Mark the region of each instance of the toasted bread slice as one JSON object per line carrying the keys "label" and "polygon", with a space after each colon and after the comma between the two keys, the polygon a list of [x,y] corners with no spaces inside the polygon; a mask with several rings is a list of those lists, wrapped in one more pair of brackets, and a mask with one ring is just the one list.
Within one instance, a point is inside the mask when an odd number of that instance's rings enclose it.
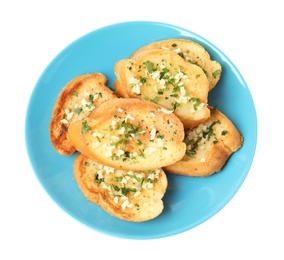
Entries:
{"label": "toasted bread slice", "polygon": [[132,98],[120,98],[106,101],[90,113],[88,117],[83,120],[77,121],[71,124],[68,130],[68,138],[77,150],[89,158],[94,160],[104,165],[119,169],[130,170],[142,170],[155,169],[172,164],[182,158],[185,152],[184,133],[184,129],[180,120],[172,113],[160,106],[150,102]]}
{"label": "toasted bread slice", "polygon": [[169,49],[180,55],[185,61],[195,64],[201,67],[205,73],[208,79],[209,83],[209,88],[210,90],[215,87],[220,78],[222,70],[221,64],[214,60],[212,60],[208,52],[203,46],[199,44],[188,39],[178,39],[174,38],[172,39],[163,40],[151,43],[140,48],[133,53],[130,58],[135,59],[139,58],[142,51],[149,49]]}
{"label": "toasted bread slice", "polygon": [[54,105],[49,127],[51,143],[56,151],[62,155],[71,155],[76,151],[75,147],[71,144],[67,138],[67,132],[69,125],[75,121],[83,119],[97,106],[106,100],[112,99],[117,97],[113,91],[106,86],[107,79],[106,76],[100,73],[95,73],[91,74],[86,74],[76,77],[66,84],[60,92]]}
{"label": "toasted bread slice", "polygon": [[236,127],[228,117],[218,110],[213,109],[210,117],[207,121],[192,129],[187,129],[185,133],[185,142],[187,146],[186,153],[182,160],[179,161],[172,165],[165,167],[164,169],[174,174],[189,176],[208,176],[220,171],[232,153],[233,153],[240,149],[243,143],[243,138],[242,136]]}
{"label": "toasted bread slice", "polygon": [[161,169],[141,171],[130,171],[120,170],[103,165],[96,162],[79,153],[76,157],[74,163],[74,178],[83,194],[89,201],[98,205],[111,215],[120,219],[133,222],[138,222],[147,221],[157,217],[162,213],[164,206],[162,199],[166,191],[168,183],[166,173]]}
{"label": "toasted bread slice", "polygon": [[205,121],[210,116],[210,112],[207,107],[208,95],[208,81],[206,76],[201,68],[193,64],[186,62],[177,54],[170,50],[156,49],[152,49],[141,52],[138,59],[129,59],[119,60],[115,65],[114,70],[117,77],[114,88],[118,96],[125,97],[137,98],[154,102],[163,106],[168,110],[172,110],[180,119],[186,128],[193,127]]}

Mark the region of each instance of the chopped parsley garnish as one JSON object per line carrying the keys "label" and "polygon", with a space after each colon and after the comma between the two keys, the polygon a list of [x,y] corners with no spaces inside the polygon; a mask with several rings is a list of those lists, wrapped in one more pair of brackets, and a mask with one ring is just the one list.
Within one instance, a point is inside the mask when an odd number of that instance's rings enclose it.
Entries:
{"label": "chopped parsley garnish", "polygon": [[150,99],[151,102],[156,103],[158,102],[158,96],[154,97],[156,98]]}
{"label": "chopped parsley garnish", "polygon": [[145,77],[141,77],[140,75],[140,82],[143,84],[147,83],[146,82],[146,78]]}
{"label": "chopped parsley garnish", "polygon": [[191,98],[191,99],[194,103],[194,110],[196,110],[198,105],[201,103],[199,98],[193,98],[195,97]]}
{"label": "chopped parsley garnish", "polygon": [[213,77],[216,78],[220,73],[221,75],[222,70],[216,70],[216,71],[212,73]]}
{"label": "chopped parsley garnish", "polygon": [[123,187],[122,186],[121,191],[124,196],[127,196],[128,192],[136,192],[136,189],[134,188],[129,188]]}
{"label": "chopped parsley garnish", "polygon": [[223,130],[221,134],[221,135],[225,135],[229,132],[227,130]]}
{"label": "chopped parsley garnish", "polygon": [[94,99],[94,95],[90,94],[89,96],[89,100],[91,103]]}
{"label": "chopped parsley garnish", "polygon": [[145,64],[143,65],[146,65],[148,72],[151,73],[154,71],[153,68],[153,63],[148,61],[143,63]]}
{"label": "chopped parsley garnish", "polygon": [[90,126],[87,124],[87,121],[83,121],[82,123],[82,127],[81,130],[82,134],[86,134],[89,130],[91,130]]}
{"label": "chopped parsley garnish", "polygon": [[75,108],[74,112],[77,114],[80,114],[82,112],[83,108],[82,107],[79,107]]}
{"label": "chopped parsley garnish", "polygon": [[121,177],[116,177],[115,175],[114,179],[115,181],[120,182],[121,182],[123,178]]}
{"label": "chopped parsley garnish", "polygon": [[211,109],[210,110],[211,115],[213,113],[217,110],[218,105],[216,105]]}
{"label": "chopped parsley garnish", "polygon": [[99,184],[102,182],[104,182],[104,178],[99,178],[99,175],[97,174],[95,174],[95,182]]}
{"label": "chopped parsley garnish", "polygon": [[179,105],[181,104],[177,102],[173,102],[172,104],[174,112],[175,110],[176,112],[177,107],[181,106]]}
{"label": "chopped parsley garnish", "polygon": [[120,188],[118,186],[111,184],[111,188],[116,191],[120,191]]}

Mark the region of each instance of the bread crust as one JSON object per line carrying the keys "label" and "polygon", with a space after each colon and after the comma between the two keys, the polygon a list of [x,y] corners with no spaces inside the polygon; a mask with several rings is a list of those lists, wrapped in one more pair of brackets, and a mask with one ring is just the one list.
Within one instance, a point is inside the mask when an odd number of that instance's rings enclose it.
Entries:
{"label": "bread crust", "polygon": [[89,116],[83,120],[77,121],[70,125],[68,132],[68,138],[77,150],[86,156],[102,164],[119,169],[130,170],[144,170],[155,169],[172,164],[182,158],[185,152],[184,135],[184,130],[183,125],[177,116],[160,106],[151,102],[133,98],[119,98],[106,101],[97,108],[91,112]]}
{"label": "bread crust", "polygon": [[117,61],[114,68],[117,79],[115,82],[114,88],[118,96],[151,100],[163,106],[169,110],[173,110],[176,115],[180,118],[185,128],[193,127],[205,121],[209,117],[210,112],[207,106],[209,86],[208,80],[202,69],[198,66],[187,62],[177,54],[170,50],[156,49],[147,49],[149,50],[139,51],[139,56],[134,59],[126,59]]}
{"label": "bread crust", "polygon": [[75,159],[73,168],[74,178],[77,183],[79,188],[84,196],[91,202],[99,206],[111,215],[120,219],[132,222],[138,222],[147,221],[157,217],[162,213],[164,206],[162,199],[166,191],[168,183],[166,174],[162,169],[158,169],[149,171],[141,171],[137,172],[133,171],[125,171],[107,167],[94,161],[79,153]]}
{"label": "bread crust", "polygon": [[182,159],[174,164],[164,167],[165,170],[173,174],[188,176],[198,176],[202,177],[209,176],[221,170],[231,155],[239,149],[240,149],[243,143],[243,137],[231,120],[219,110],[212,110],[210,118],[205,122],[197,127],[185,130],[185,142],[187,145],[187,149],[186,153]]}
{"label": "bread crust", "polygon": [[97,106],[106,100],[117,98],[116,94],[110,89],[106,85],[107,80],[106,76],[101,73],[94,73],[90,74],[86,74],[75,77],[63,87],[58,96],[54,105],[49,126],[50,139],[54,148],[59,154],[67,156],[73,154],[76,150],[67,138],[67,132],[70,124],[85,117]]}
{"label": "bread crust", "polygon": [[169,49],[177,53],[186,61],[197,65],[201,67],[205,73],[208,79],[209,83],[209,88],[210,90],[214,88],[218,82],[220,78],[222,72],[222,68],[220,64],[216,61],[211,59],[209,54],[202,45],[199,44],[188,39],[184,39],[172,38],[173,39],[168,39],[150,43],[136,50],[130,57],[130,58],[134,59],[138,59],[141,54],[144,50],[151,49]]}

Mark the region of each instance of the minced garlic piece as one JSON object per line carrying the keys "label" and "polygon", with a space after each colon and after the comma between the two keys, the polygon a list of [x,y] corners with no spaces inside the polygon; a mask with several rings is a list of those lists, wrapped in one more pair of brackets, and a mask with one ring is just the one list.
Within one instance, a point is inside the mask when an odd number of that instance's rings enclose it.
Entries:
{"label": "minced garlic piece", "polygon": [[139,95],[140,93],[140,87],[142,86],[142,82],[139,81],[141,80],[134,78],[136,77],[131,77],[129,81],[131,87],[132,87],[131,91],[136,94]]}
{"label": "minced garlic piece", "polygon": [[63,119],[59,121],[64,124],[68,124],[68,120],[67,119]]}

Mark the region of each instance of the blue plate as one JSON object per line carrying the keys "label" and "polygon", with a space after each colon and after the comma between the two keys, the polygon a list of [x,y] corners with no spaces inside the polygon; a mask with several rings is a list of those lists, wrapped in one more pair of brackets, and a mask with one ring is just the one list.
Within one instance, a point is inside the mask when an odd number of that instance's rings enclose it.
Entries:
{"label": "blue plate", "polygon": [[[229,58],[220,50],[206,39],[188,30],[173,25],[155,22],[143,21],[136,21],[111,25],[91,32],[72,43],[56,56],[43,72],[35,86],[28,105],[25,129],[26,145],[31,164],[40,183],[55,202],[65,211],[80,222],[99,232],[113,236],[130,239],[152,239],[170,236],[187,231],[199,225],[213,216],[225,206],[239,189],[248,174],[255,153],[257,138],[257,124],[256,113],[252,97],[243,77]],[[108,86],[112,89],[115,80],[114,63],[120,59],[127,58],[138,48],[151,42],[170,38],[186,38],[202,44],[210,54],[212,59],[217,60],[222,66],[223,71],[222,76],[216,87],[209,93],[209,104],[213,106],[218,105],[218,108],[230,118],[245,138],[243,147],[231,156],[220,172],[206,178],[177,176],[168,174],[168,188],[163,200],[165,207],[161,215],[154,219],[143,223],[133,223],[117,219],[111,216],[99,207],[85,199],[73,178],[73,162],[75,155],[65,157],[58,154],[53,148],[49,138],[49,124],[53,107],[59,93],[65,84],[78,75],[85,73],[100,72],[106,75],[108,79]]]}

